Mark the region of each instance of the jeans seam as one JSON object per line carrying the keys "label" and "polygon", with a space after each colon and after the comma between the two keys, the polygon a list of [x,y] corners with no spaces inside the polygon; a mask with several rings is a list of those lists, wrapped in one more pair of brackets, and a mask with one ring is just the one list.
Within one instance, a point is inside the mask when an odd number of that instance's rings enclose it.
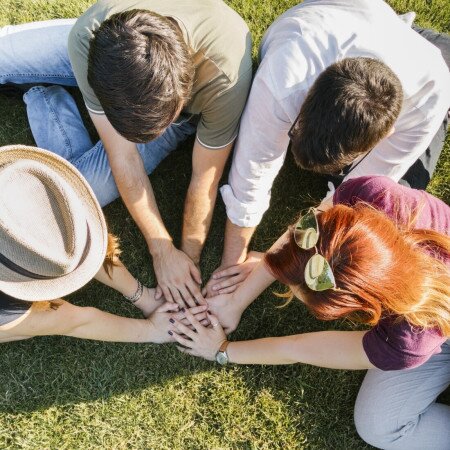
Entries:
{"label": "jeans seam", "polygon": [[70,153],[70,157],[66,160],[70,161],[73,155],[73,150],[66,132],[59,119],[49,100],[46,92],[44,88],[38,87],[32,87],[29,92],[33,90],[39,90],[42,94],[51,114],[57,125],[60,131],[63,136],[66,146]]}
{"label": "jeans seam", "polygon": [[72,162],[73,165],[77,166],[92,153],[97,150],[97,146],[102,143],[100,139],[92,148],[84,152],[79,158]]}

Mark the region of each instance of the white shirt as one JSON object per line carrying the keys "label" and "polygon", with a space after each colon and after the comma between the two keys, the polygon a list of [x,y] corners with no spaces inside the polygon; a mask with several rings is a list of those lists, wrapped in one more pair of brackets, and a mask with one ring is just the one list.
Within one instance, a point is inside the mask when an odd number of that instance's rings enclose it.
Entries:
{"label": "white shirt", "polygon": [[404,93],[404,103],[393,134],[383,140],[348,174],[346,179],[367,175],[385,175],[398,181],[427,148],[442,122],[450,104],[450,74],[439,50],[404,23],[386,3],[380,0],[307,0],[301,4],[288,10],[270,26],[263,39],[260,50],[261,63],[256,74],[248,101],[241,120],[240,131],[235,147],[228,185],[220,188],[230,221],[238,226],[249,227],[258,225],[269,206],[272,184],[284,161],[289,141],[287,133],[297,116],[308,91],[320,73],[330,65],[343,58],[364,56],[379,59],[391,68],[401,81]]}

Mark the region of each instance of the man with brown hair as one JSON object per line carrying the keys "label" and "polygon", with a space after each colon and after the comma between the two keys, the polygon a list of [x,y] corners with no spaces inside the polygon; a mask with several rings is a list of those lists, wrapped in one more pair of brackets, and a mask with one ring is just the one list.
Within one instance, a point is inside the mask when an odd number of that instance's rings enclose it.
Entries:
{"label": "man with brown hair", "polygon": [[303,168],[326,174],[335,185],[347,179],[367,175],[386,175],[398,182],[401,178],[412,187],[424,189],[433,173],[445,138],[447,110],[450,104],[450,75],[443,57],[448,57],[450,37],[429,31],[411,28],[411,15],[401,18],[383,0],[306,0],[286,12],[273,23],[264,36],[260,49],[260,63],[242,119],[228,184],[221,188],[228,215],[222,263],[208,284],[208,294],[232,292],[259,260],[254,254],[247,258],[247,247],[255,229],[269,205],[272,184],[284,161],[289,143],[297,163]]}
{"label": "man with brown hair", "polygon": [[[160,292],[166,299],[189,305],[203,301],[199,288],[201,281],[198,265],[201,252],[210,226],[219,181],[237,134],[241,114],[247,97],[252,75],[251,40],[248,28],[240,16],[223,2],[214,0],[196,0],[195,4],[188,0],[100,0],[85,12],[77,21],[65,20],[22,25],[0,29],[0,83],[23,84],[49,83],[53,86],[34,86],[24,95],[30,124],[37,145],[60,154],[74,164],[91,184],[102,206],[107,204],[120,195],[144,236],[151,254]],[[148,176],[163,158],[177,147],[178,143],[195,132],[196,136],[192,159],[192,175],[185,202],[181,247],[177,250],[161,218]],[[101,139],[95,146],[91,141],[72,98],[60,85],[79,86],[91,118]]]}

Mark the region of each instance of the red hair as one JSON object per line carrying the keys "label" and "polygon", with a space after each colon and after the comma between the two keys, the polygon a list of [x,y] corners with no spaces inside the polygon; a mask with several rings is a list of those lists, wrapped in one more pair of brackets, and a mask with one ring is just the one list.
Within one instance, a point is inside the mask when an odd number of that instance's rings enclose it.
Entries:
{"label": "red hair", "polygon": [[438,327],[444,335],[450,335],[450,273],[441,258],[450,256],[450,238],[430,230],[412,229],[412,223],[402,226],[396,224],[383,213],[363,203],[352,206],[337,205],[325,212],[319,213],[317,217],[320,233],[317,249],[330,263],[336,282],[336,288],[320,292],[313,291],[307,287],[304,278],[305,265],[316,250],[301,250],[295,242],[291,227],[288,239],[282,244],[266,254],[265,261],[272,274],[281,282],[300,291],[302,299],[314,316],[321,320],[331,320],[347,317],[372,325],[376,324],[382,316],[392,314],[402,317],[412,325],[424,328]]}

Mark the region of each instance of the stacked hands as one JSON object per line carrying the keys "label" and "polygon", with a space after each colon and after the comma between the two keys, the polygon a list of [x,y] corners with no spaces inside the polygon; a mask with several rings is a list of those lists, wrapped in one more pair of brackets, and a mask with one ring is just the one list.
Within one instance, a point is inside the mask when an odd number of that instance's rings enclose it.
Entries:
{"label": "stacked hands", "polygon": [[176,269],[187,269],[190,275],[185,283],[167,284],[168,277],[163,278],[156,289],[146,288],[141,301],[135,304],[140,308],[155,330],[158,338],[155,342],[162,343],[177,342],[177,347],[181,352],[213,361],[222,343],[226,340],[226,336],[237,328],[242,314],[245,309],[234,296],[236,290],[262,258],[262,253],[250,252],[244,263],[226,268],[220,268],[216,270],[204,288],[200,291],[200,272],[196,266],[178,264]]}

